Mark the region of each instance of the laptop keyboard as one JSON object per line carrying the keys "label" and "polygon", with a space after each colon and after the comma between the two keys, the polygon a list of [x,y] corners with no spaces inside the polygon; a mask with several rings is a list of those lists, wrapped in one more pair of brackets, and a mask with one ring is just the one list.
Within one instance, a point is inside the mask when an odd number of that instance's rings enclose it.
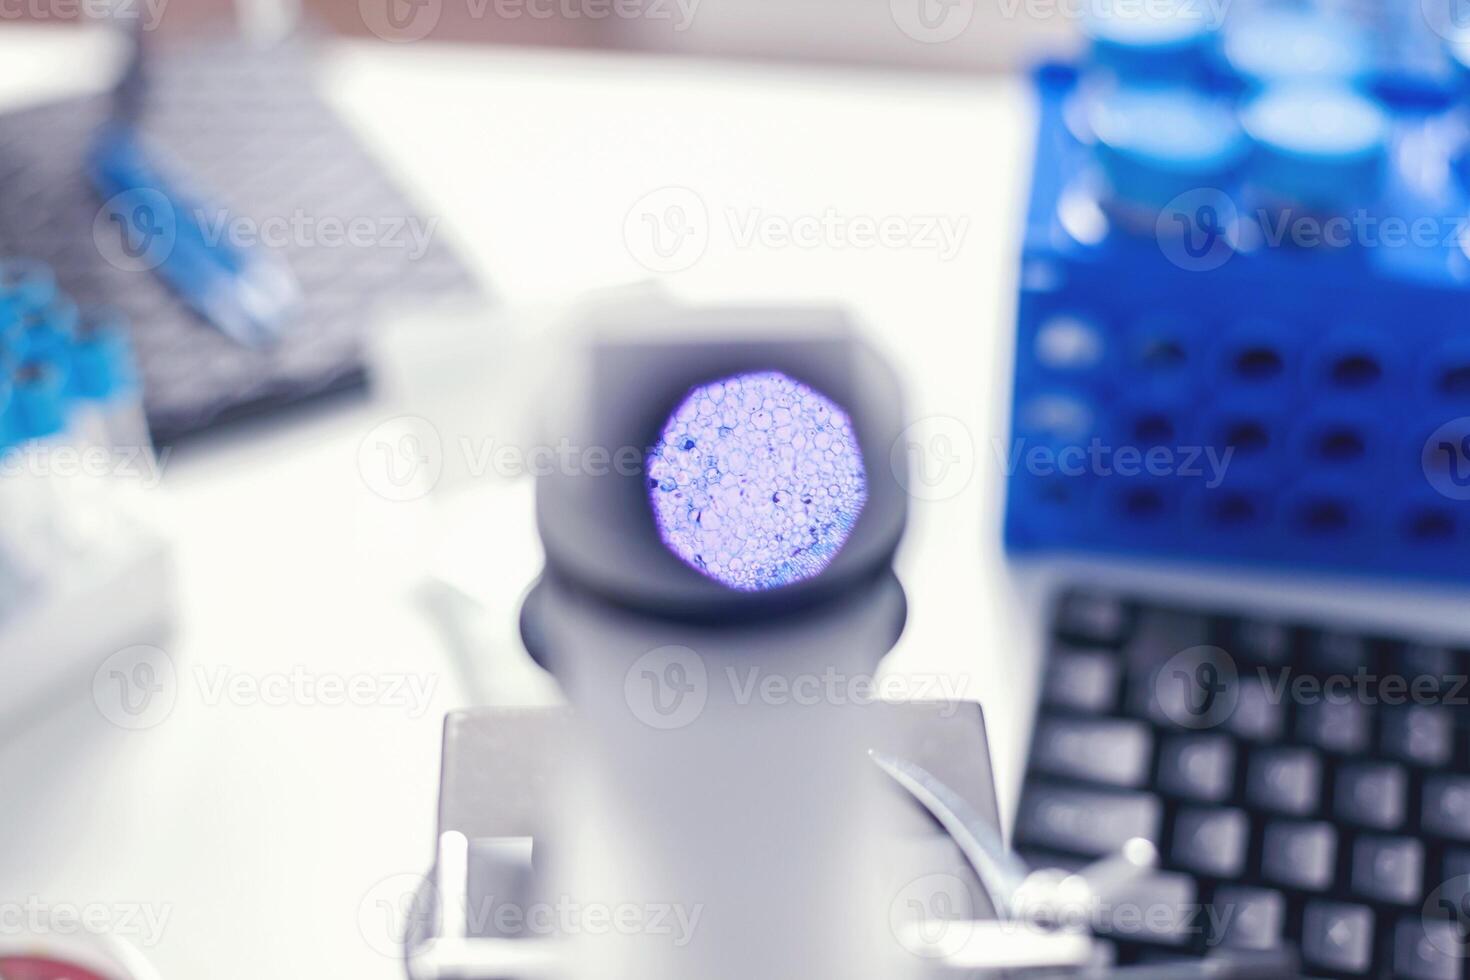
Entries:
{"label": "laptop keyboard", "polygon": [[1470,727],[1463,707],[1469,697],[1470,651],[1429,642],[1157,605],[1079,591],[1062,597],[1053,616],[1051,648],[1017,824],[1016,845],[1035,866],[1078,867],[1115,851],[1130,837],[1147,837],[1158,846],[1162,866],[1124,900],[1089,911],[1094,930],[1115,943],[1119,963],[1205,956],[1223,948],[1257,950],[1289,945],[1299,952],[1304,975],[1395,977],[1444,980],[1470,976]]}

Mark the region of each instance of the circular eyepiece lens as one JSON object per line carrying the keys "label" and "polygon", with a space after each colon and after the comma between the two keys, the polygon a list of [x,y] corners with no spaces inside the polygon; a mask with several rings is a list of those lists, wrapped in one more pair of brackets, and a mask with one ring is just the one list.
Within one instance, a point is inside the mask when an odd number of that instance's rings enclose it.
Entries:
{"label": "circular eyepiece lens", "polygon": [[861,451],[847,413],[824,395],[778,371],[734,376],[694,387],[672,413],[647,458],[649,500],[662,541],[679,558],[704,575],[736,590],[757,591],[773,589],[817,576],[842,549],[867,500],[867,482]]}

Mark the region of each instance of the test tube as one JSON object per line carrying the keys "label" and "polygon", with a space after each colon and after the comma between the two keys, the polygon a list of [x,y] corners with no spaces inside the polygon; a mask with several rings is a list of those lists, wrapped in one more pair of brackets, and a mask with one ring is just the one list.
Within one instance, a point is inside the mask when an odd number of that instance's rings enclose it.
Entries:
{"label": "test tube", "polygon": [[22,352],[12,376],[12,409],[18,441],[11,471],[23,489],[17,502],[24,523],[21,529],[33,567],[53,568],[69,554],[82,552],[90,539],[79,449],[71,427],[75,399],[68,389],[70,365],[64,354],[51,351]]}
{"label": "test tube", "polygon": [[21,258],[15,258],[0,261],[0,296],[7,297],[23,310],[45,306],[56,294],[56,282],[51,266],[36,260]]}
{"label": "test tube", "polygon": [[1343,18],[1299,10],[1263,9],[1233,18],[1223,33],[1222,49],[1225,61],[1233,73],[1247,85],[1256,88],[1287,81],[1311,81],[1355,84],[1366,80],[1373,67],[1373,53],[1363,29]]}
{"label": "test tube", "polygon": [[1231,107],[1224,101],[1188,88],[1165,86],[1124,86],[1100,96],[1089,105],[1088,124],[1096,141],[1095,154],[1105,182],[1101,204],[1116,224],[1133,233],[1156,234],[1159,215],[1184,195],[1201,194],[1223,197],[1232,192],[1245,156],[1246,145]]}
{"label": "test tube", "polygon": [[84,439],[90,444],[116,449],[138,450],[151,459],[152,451],[125,314],[113,307],[94,306],[81,311],[71,348],[72,370],[72,390],[80,400],[78,425]]}
{"label": "test tube", "polygon": [[1272,84],[1244,106],[1241,115],[1242,126],[1253,148],[1248,179],[1252,195],[1266,209],[1281,212],[1292,208],[1311,215],[1339,215],[1376,201],[1388,162],[1389,120],[1376,101],[1346,85],[1313,81]]}

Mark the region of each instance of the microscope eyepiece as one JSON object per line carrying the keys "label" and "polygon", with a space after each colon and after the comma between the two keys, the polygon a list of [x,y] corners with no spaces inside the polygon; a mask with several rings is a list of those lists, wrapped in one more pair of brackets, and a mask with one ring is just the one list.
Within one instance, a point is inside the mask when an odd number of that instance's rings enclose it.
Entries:
{"label": "microscope eyepiece", "polygon": [[726,377],[693,387],[667,420],[646,461],[648,495],[662,543],[699,573],[732,588],[752,592],[774,589],[815,576],[824,570],[845,544],[867,500],[867,478],[861,449],[847,413],[824,394],[780,371],[766,371]]}

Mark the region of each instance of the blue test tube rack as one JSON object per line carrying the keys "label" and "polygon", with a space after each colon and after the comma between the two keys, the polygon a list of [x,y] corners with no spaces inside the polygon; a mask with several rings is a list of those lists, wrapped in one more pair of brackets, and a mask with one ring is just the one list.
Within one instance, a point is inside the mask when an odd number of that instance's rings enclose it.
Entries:
{"label": "blue test tube rack", "polygon": [[1091,50],[1077,63],[1048,63],[1035,74],[1039,124],[1021,259],[1005,537],[1011,552],[1081,551],[1470,580],[1470,121],[1469,47],[1424,29],[1411,47],[1319,10],[1257,7],[1234,11],[1223,24],[1093,21]]}

